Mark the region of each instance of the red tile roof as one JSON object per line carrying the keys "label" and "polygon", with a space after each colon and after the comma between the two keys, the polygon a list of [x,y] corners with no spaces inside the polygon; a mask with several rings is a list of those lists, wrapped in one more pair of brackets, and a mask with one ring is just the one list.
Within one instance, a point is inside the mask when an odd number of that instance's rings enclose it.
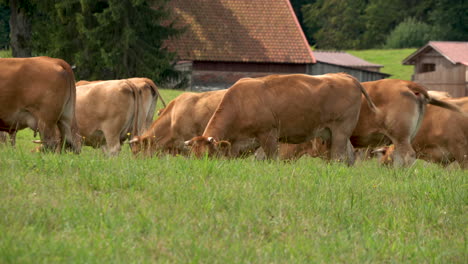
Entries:
{"label": "red tile roof", "polygon": [[333,51],[320,51],[314,50],[314,56],[317,61],[332,64],[343,66],[356,67],[384,67],[382,65],[371,63],[360,58],[345,52]]}
{"label": "red tile roof", "polygon": [[178,17],[177,25],[187,27],[186,32],[181,36],[168,42],[169,48],[177,53],[180,60],[240,62],[297,63],[303,64],[310,63],[315,63],[314,57],[290,4],[288,0],[171,0],[169,5]]}
{"label": "red tile roof", "polygon": [[414,64],[413,59],[424,53],[431,48],[435,50],[443,56],[448,60],[454,64],[460,63],[468,66],[468,42],[460,42],[438,41],[430,41],[430,42],[406,58],[403,62],[403,64]]}

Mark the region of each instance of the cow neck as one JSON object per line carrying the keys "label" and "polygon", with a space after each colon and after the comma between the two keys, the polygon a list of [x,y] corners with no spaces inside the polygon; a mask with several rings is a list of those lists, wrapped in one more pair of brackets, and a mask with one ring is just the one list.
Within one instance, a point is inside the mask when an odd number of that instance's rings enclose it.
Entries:
{"label": "cow neck", "polygon": [[235,128],[234,124],[235,120],[235,105],[229,102],[231,100],[223,100],[218,107],[215,113],[211,118],[202,136],[212,137],[218,140],[230,140],[235,133],[233,130]]}

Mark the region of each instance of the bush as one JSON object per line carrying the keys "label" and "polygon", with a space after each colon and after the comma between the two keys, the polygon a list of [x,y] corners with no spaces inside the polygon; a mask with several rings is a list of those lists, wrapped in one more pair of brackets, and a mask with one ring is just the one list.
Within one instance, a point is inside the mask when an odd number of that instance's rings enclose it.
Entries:
{"label": "bush", "polygon": [[413,18],[407,18],[396,27],[388,36],[385,43],[384,47],[393,49],[398,48],[413,48],[420,47],[426,44],[431,38],[433,34],[431,27],[426,23],[420,22]]}

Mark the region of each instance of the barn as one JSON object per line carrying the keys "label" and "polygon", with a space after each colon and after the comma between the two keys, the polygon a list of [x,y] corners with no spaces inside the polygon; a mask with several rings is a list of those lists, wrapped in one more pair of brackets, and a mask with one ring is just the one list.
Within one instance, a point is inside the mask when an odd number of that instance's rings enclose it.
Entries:
{"label": "barn", "polygon": [[355,77],[362,82],[378,80],[389,77],[391,75],[379,71],[384,66],[382,65],[371,63],[348,53],[340,51],[323,51],[315,50],[313,53],[316,59],[316,63],[308,66],[308,74],[316,75],[326,73],[345,72]]}
{"label": "barn", "polygon": [[407,57],[403,61],[403,65],[414,65],[414,73],[412,76],[412,80],[421,84],[430,90],[446,91],[454,97],[459,97],[468,96],[468,42],[429,41],[430,42]]}
{"label": "barn", "polygon": [[351,67],[324,62],[318,66],[314,67],[317,61],[313,54],[293,10],[289,0],[204,0],[200,1],[186,0],[173,0],[168,3],[176,18],[175,25],[185,29],[183,34],[167,42],[167,48],[177,54],[177,69],[185,73],[187,81],[184,88],[191,90],[201,91],[223,89],[228,88],[239,79],[245,77],[258,77],[273,74],[305,73],[317,75],[332,72],[348,72],[362,81],[384,78],[388,76],[365,68]]}

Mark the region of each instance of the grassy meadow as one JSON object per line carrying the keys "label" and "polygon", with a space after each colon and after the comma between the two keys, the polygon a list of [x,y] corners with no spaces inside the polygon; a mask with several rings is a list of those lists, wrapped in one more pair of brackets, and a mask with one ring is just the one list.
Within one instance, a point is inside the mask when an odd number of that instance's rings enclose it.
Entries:
{"label": "grassy meadow", "polygon": [[402,61],[418,49],[408,48],[406,49],[387,49],[355,50],[348,50],[347,52],[353,55],[373,63],[379,64],[384,66],[380,71],[386,73],[393,75],[388,78],[394,79],[411,80],[411,76],[414,71],[414,66],[410,65],[402,65]]}
{"label": "grassy meadow", "polygon": [[[68,154],[61,155],[33,153],[32,131],[24,130],[19,133],[16,149],[0,144],[0,263],[151,263],[155,262],[198,263],[378,263],[386,262],[437,263],[466,263],[468,259],[467,241],[468,173],[456,168],[446,169],[433,164],[418,162],[409,169],[392,169],[378,166],[376,160],[362,162],[351,167],[306,157],[294,162],[270,161],[256,161],[251,158],[232,160],[191,159],[182,157],[166,157],[146,159],[135,159],[126,145],[118,157],[108,158],[99,150],[85,147],[80,155]],[[178,95],[179,91],[161,90],[167,102]]]}

